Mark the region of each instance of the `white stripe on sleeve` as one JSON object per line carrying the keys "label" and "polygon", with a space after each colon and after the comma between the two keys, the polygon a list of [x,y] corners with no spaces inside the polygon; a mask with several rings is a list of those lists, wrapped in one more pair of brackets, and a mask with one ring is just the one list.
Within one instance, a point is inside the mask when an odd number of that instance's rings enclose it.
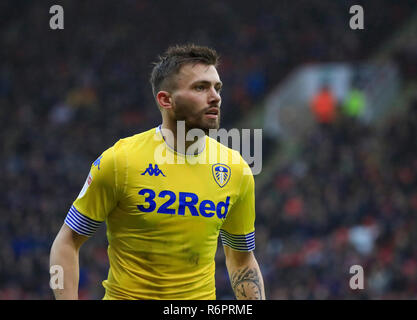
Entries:
{"label": "white stripe on sleeve", "polygon": [[93,235],[98,228],[100,226],[101,222],[91,219],[82,214],[72,205],[65,219],[65,223],[73,230],[82,235],[88,236],[89,237]]}

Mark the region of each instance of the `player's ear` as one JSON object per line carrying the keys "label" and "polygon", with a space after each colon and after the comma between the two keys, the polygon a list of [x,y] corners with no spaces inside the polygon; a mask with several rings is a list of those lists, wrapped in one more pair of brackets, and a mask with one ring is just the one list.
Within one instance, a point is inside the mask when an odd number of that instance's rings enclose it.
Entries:
{"label": "player's ear", "polygon": [[156,99],[161,108],[166,109],[170,109],[172,106],[172,98],[170,93],[166,91],[159,91],[156,96]]}

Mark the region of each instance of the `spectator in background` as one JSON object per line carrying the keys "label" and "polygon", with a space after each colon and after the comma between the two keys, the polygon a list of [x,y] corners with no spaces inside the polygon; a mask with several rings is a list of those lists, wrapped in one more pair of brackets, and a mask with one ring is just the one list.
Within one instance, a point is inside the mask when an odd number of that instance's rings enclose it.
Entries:
{"label": "spectator in background", "polygon": [[321,88],[317,94],[313,98],[310,105],[313,114],[315,118],[319,124],[326,127],[334,122],[336,118],[336,105],[337,101],[330,88],[326,83]]}
{"label": "spectator in background", "polygon": [[360,117],[363,113],[366,106],[366,98],[364,93],[358,88],[354,86],[350,89],[350,90],[345,99],[343,105],[343,109],[342,109],[345,115],[346,115],[350,118],[356,119]]}

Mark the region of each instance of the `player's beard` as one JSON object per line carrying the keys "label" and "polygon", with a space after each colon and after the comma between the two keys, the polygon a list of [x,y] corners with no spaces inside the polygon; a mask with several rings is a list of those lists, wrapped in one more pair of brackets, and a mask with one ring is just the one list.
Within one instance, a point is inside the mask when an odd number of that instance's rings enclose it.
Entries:
{"label": "player's beard", "polygon": [[[221,114],[219,105],[213,106],[208,106],[202,110],[196,111],[194,105],[184,102],[180,101],[176,101],[173,111],[176,122],[181,121],[185,121],[185,127],[186,131],[193,129],[199,129],[203,130],[206,135],[209,135],[209,129],[219,129],[220,125],[220,120]],[[214,107],[218,107],[218,115],[217,119],[210,119],[206,117],[206,113],[209,109]]]}

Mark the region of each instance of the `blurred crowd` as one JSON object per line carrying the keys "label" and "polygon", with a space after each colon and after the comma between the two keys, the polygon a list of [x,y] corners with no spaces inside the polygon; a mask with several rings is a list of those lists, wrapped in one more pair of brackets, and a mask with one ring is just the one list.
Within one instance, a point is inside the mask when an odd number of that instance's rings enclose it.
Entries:
{"label": "blurred crowd", "polygon": [[[49,30],[49,7],[46,2],[1,1],[0,38],[0,137],[1,141],[0,192],[0,299],[52,299],[49,287],[49,250],[70,206],[82,187],[90,166],[100,153],[121,138],[158,125],[161,119],[152,97],[148,77],[156,57],[172,44],[191,42],[215,47],[223,58],[219,71],[224,85],[223,101],[224,111],[223,127],[229,128],[260,103],[268,90],[279,83],[292,68],[306,62],[361,60],[372,53],[387,36],[409,16],[415,1],[367,1],[366,28],[361,34],[347,29],[351,1],[263,1],[259,3],[236,1],[212,1],[205,3],[185,1],[54,1],[63,6],[65,14],[65,30]],[[415,177],[416,159],[411,146],[415,132],[415,117],[404,116],[393,119],[386,127],[382,136],[362,124],[340,121],[329,131],[318,130],[304,146],[298,160],[279,170],[262,197],[257,200],[257,250],[263,269],[269,297],[275,299],[299,298],[356,297],[358,293],[349,291],[342,279],[349,277],[347,266],[355,264],[363,265],[371,291],[363,290],[366,297],[406,297],[415,293],[416,264],[413,255],[414,243],[410,229],[416,226],[410,212],[416,209]],[[104,293],[100,282],[108,275],[105,230],[103,225],[94,237],[83,246],[80,257],[80,299],[100,299]],[[219,298],[230,297],[230,288],[220,257],[217,284]]]}
{"label": "blurred crowd", "polygon": [[[417,298],[417,217],[417,98],[407,109],[386,121],[382,127],[374,128],[343,114],[329,127],[318,126],[308,140],[304,141],[294,162],[286,164],[278,170],[258,201],[258,248],[265,260],[265,277],[269,286],[271,299],[411,299]],[[364,290],[352,290],[349,285],[351,276],[350,267],[360,265],[364,271]]]}

